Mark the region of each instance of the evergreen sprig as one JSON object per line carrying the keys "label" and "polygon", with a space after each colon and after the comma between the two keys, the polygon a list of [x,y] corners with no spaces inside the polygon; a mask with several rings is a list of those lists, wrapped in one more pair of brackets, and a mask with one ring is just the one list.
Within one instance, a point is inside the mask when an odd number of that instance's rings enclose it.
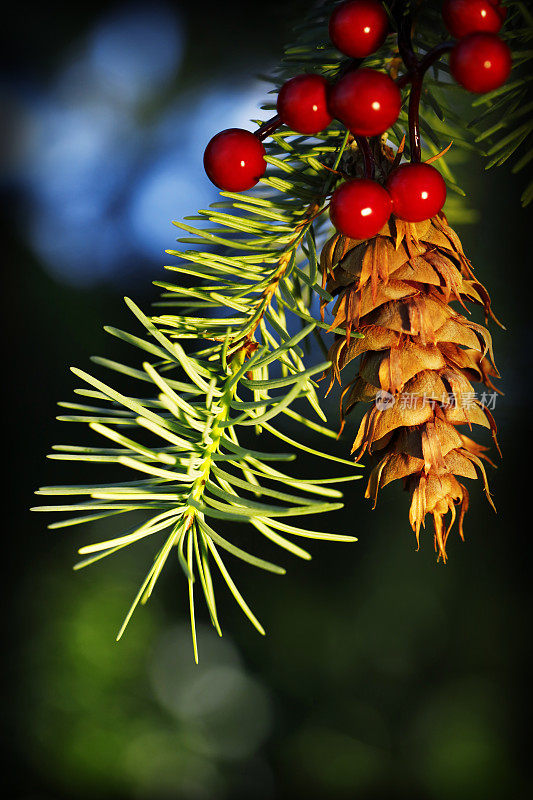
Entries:
{"label": "evergreen sprig", "polygon": [[[145,519],[112,539],[82,547],[80,569],[152,535],[158,543],[152,564],[118,634],[119,639],[138,604],[147,601],[170,554],[175,551],[188,583],[195,658],[196,650],[194,588],[199,580],[214,628],[221,633],[211,568],[215,565],[249,620],[262,634],[264,630],[235,585],[222,558],[221,551],[276,574],[285,570],[252,554],[219,535],[216,521],[243,523],[294,555],[309,559],[308,553],[288,537],[354,541],[354,537],[293,524],[293,519],[340,509],[342,494],[333,484],[359,478],[352,462],[288,436],[281,424],[284,418],[324,439],[337,437],[328,426],[316,392],[316,379],[329,366],[327,361],[308,367],[302,347],[328,327],[313,311],[314,299],[332,300],[319,281],[318,250],[327,233],[327,201],[338,180],[345,153],[358,153],[342,124],[336,123],[312,139],[282,128],[267,143],[269,170],[257,189],[248,195],[222,192],[223,200],[174,225],[187,235],[178,240],[196,248],[168,252],[178,260],[167,268],[172,279],[155,282],[163,291],[155,314],[148,318],[129,298],[125,301],[142,328],[142,336],[113,328],[105,329],[134,348],[138,359],[135,367],[95,356],[94,364],[137,382],[139,392],[133,397],[78,369],[72,370],[85,386],[75,391],[87,401],[60,403],[67,412],[59,420],[82,423],[107,441],[104,446],[58,445],[50,457],[57,460],[116,464],[128,469],[129,478],[115,483],[44,487],[37,494],[65,498],[67,502],[36,508],[74,515],[48,526],[53,529],[141,512]],[[434,67],[422,97],[421,124],[427,150],[436,155],[453,139],[455,147],[472,149],[474,135],[454,108],[456,92],[442,64]],[[347,62],[324,38],[332,2],[322,4],[299,29],[297,43],[288,46],[273,80],[275,87],[294,74],[311,69],[334,79]],[[299,451],[350,466],[349,474],[341,478],[299,479],[277,468]],[[426,50],[443,40],[432,21],[436,4],[428,3],[414,42]],[[270,452],[241,445],[239,438],[244,427],[282,442],[289,452]],[[393,36],[365,65],[398,72]],[[517,103],[518,94],[508,87],[493,99],[500,110]],[[408,124],[404,111],[389,137],[394,146],[400,144]],[[439,161],[450,186],[462,193],[443,158]],[[500,161],[513,143],[526,139],[515,131],[514,138],[500,147]],[[512,15],[524,13],[520,3],[511,3]],[[493,126],[486,134],[487,141],[501,130]],[[302,404],[307,403],[311,417],[302,412]],[[394,4],[388,3],[394,21]]]}
{"label": "evergreen sprig", "polygon": [[[327,361],[306,368],[301,345],[326,324],[309,314],[312,294],[331,299],[318,283],[317,239],[323,235],[325,205],[334,177],[322,161],[330,159],[335,170],[348,138],[339,126],[310,141],[286,131],[275,135],[267,151],[271,168],[260,193],[250,196],[222,193],[227,199],[176,225],[189,235],[179,242],[200,245],[200,250],[169,251],[179,260],[167,268],[172,273],[201,279],[197,287],[159,280],[163,292],[158,315],[148,318],[129,298],[125,302],[144,328],[145,338],[110,327],[107,331],[145,353],[141,370],[97,356],[94,363],[134,379],[147,388],[148,397],[128,396],[82,370],[72,371],[90,387],[77,392],[105,406],[62,403],[71,413],[59,419],[84,423],[112,443],[112,447],[56,446],[52,459],[115,463],[128,468],[133,478],[113,484],[44,487],[37,493],[48,496],[82,496],[81,502],[41,507],[36,510],[76,512],[76,516],[50,525],[53,529],[133,512],[145,512],[147,519],[116,538],[83,547],[81,568],[151,535],[164,539],[118,634],[120,638],[138,602],[146,602],[173,548],[188,581],[195,656],[194,581],[199,578],[214,627],[220,632],[211,571],[214,562],[245,614],[260,632],[264,630],[235,585],[221,557],[220,550],[279,575],[285,570],[237,547],[213,530],[217,520],[251,524],[260,534],[295,555],[309,559],[308,553],[286,536],[353,542],[355,537],[294,525],[291,519],[340,509],[342,493],[331,484],[361,477],[353,472],[344,478],[295,479],[271,465],[293,459],[295,449],[354,468],[355,464],[288,437],[277,423],[282,415],[322,436],[335,438],[337,434],[322,424],[326,420],[317,397],[315,378],[329,366]],[[238,429],[249,427],[281,440],[293,453],[274,453],[241,447]],[[317,420],[312,420],[294,407],[304,399]],[[294,319],[302,323],[294,334]]]}

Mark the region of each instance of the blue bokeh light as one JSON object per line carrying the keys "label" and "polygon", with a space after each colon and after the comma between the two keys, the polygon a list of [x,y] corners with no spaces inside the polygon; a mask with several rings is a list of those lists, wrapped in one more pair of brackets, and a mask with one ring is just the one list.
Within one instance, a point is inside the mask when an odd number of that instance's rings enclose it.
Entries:
{"label": "blue bokeh light", "polygon": [[224,75],[224,81],[193,87],[180,84],[179,76],[186,36],[181,19],[171,5],[132,4],[105,14],[62,64],[46,86],[9,86],[9,101],[15,118],[15,154],[4,172],[21,201],[15,206],[19,227],[40,260],[56,279],[82,287],[122,279],[124,273],[149,271],[167,259],[163,251],[176,248],[177,232],[170,221],[192,214],[217,199],[217,191],[204,175],[202,161],[205,144],[221,127],[251,127],[250,119],[259,117],[258,102],[265,90],[256,79]]}
{"label": "blue bokeh light", "polygon": [[172,79],[178,69],[184,50],[185,38],[182,23],[173,7],[155,3],[122,8],[106,16],[95,28],[89,38],[87,56],[95,75],[101,86],[122,99],[136,101],[150,94]]}

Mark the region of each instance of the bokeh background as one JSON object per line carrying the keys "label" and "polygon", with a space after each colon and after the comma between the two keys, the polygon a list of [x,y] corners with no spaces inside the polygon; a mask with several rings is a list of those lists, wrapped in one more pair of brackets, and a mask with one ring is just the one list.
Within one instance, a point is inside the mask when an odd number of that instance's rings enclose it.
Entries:
{"label": "bokeh background", "polygon": [[526,288],[530,270],[530,216],[517,202],[522,183],[505,170],[487,174],[475,156],[461,167],[461,179],[479,216],[476,224],[458,226],[464,243],[508,330],[493,332],[506,395],[496,402],[505,462],[490,478],[499,515],[495,517],[476,487],[467,521],[467,541],[450,540],[448,565],[436,565],[430,534],[417,554],[407,520],[407,497],[388,487],[374,513],[362,498],[363,483],[348,484],[346,511],[329,522],[360,537],[355,545],[311,543],[312,562],[280,557],[289,572],[283,579],[235,564],[240,586],[269,632],[259,638],[220,586],[220,606],[226,634],[221,641],[205,624],[200,627],[200,666],[192,661],[184,583],[178,570],[168,567],[149,606],[139,611],[120,645],[113,638],[142,576],[147,557],[142,548],[79,573],[70,571],[78,547],[106,531],[47,532],[45,517],[28,513],[36,486],[65,481],[65,467],[43,458],[53,442],[77,440],[75,432],[54,421],[57,400],[69,398],[74,384],[67,365],[87,366],[90,354],[122,358],[122,348],[102,331],[103,322],[129,327],[121,296],[128,293],[145,309],[156,295],[149,281],[160,277],[176,232],[169,222],[217,199],[200,166],[205,142],[222,127],[246,125],[269,89],[257,76],[271,70],[307,3],[303,1],[142,2],[12,5],[3,25],[1,100],[4,120],[0,188],[5,207],[2,235],[5,311],[4,428],[8,482],[4,505],[3,607],[7,612],[3,716],[7,726],[3,775],[10,796],[30,800],[173,800],[321,798],[465,800],[529,797],[530,574],[531,492],[528,473],[531,352],[530,302]]}

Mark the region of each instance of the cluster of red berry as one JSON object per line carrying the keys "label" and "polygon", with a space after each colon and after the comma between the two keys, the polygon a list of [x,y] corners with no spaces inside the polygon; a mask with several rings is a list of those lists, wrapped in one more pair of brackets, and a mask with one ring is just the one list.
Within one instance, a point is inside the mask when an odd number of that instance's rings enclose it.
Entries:
{"label": "cluster of red berry", "polygon": [[[273,130],[282,123],[301,134],[313,135],[326,128],[334,118],[340,120],[356,138],[380,136],[397,121],[402,103],[402,94],[397,84],[388,74],[354,64],[333,86],[322,75],[302,74],[287,81],[279,91]],[[387,221],[391,213],[406,221],[417,222],[438,214],[446,200],[446,186],[439,172],[428,164],[412,163],[400,165],[389,176],[385,187],[369,177],[349,180],[336,189],[331,199],[330,215],[335,228],[353,238],[365,239],[375,235]],[[459,40],[451,52],[450,68],[456,80],[470,91],[486,92],[502,84],[508,76],[511,63],[509,49],[497,35],[505,17],[505,11],[496,0],[444,0],[443,15],[446,26]],[[252,188],[267,170],[261,134],[233,128],[222,131],[209,142],[204,155],[205,170],[213,183],[223,190],[239,192]],[[345,0],[332,13],[329,25],[330,40],[343,53],[355,59],[363,59],[383,45],[389,31],[388,16],[379,0]]]}
{"label": "cluster of red berry", "polygon": [[344,182],[333,193],[330,204],[330,216],[333,224],[337,230],[354,239],[367,239],[375,236],[385,224],[393,212],[399,219],[411,222],[419,222],[435,215],[442,209],[446,199],[446,185],[440,173],[432,165],[421,163],[405,163],[396,168],[389,176],[384,186],[374,180],[366,178],[358,178]]}
{"label": "cluster of red berry", "polygon": [[444,22],[451,34],[459,40],[450,54],[450,69],[453,76],[458,83],[471,92],[482,93],[494,90],[504,83],[511,70],[511,54],[509,48],[497,35],[502,26],[507,14],[507,9],[501,5],[500,0],[444,0],[442,12]]}

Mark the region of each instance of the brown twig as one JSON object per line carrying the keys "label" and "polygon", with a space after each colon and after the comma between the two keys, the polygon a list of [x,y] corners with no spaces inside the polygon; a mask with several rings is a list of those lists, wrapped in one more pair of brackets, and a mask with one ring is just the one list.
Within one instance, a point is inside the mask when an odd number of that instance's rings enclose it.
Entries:
{"label": "brown twig", "polygon": [[375,176],[375,163],[374,158],[368,139],[364,136],[354,135],[355,140],[364,160],[365,176],[367,178],[373,179]]}
{"label": "brown twig", "polygon": [[400,54],[407,69],[406,73],[395,81],[400,88],[410,84],[408,118],[411,162],[419,163],[421,159],[420,113],[420,104],[424,78],[427,71],[436,61],[453,48],[454,44],[450,42],[444,42],[431,50],[419,61],[414,51],[412,43],[412,20],[410,15],[404,15],[399,19],[398,32],[398,45]]}
{"label": "brown twig", "polygon": [[262,141],[273,133],[282,125],[282,121],[279,115],[276,115],[269,120],[268,120],[260,126],[254,134],[260,141]]}

